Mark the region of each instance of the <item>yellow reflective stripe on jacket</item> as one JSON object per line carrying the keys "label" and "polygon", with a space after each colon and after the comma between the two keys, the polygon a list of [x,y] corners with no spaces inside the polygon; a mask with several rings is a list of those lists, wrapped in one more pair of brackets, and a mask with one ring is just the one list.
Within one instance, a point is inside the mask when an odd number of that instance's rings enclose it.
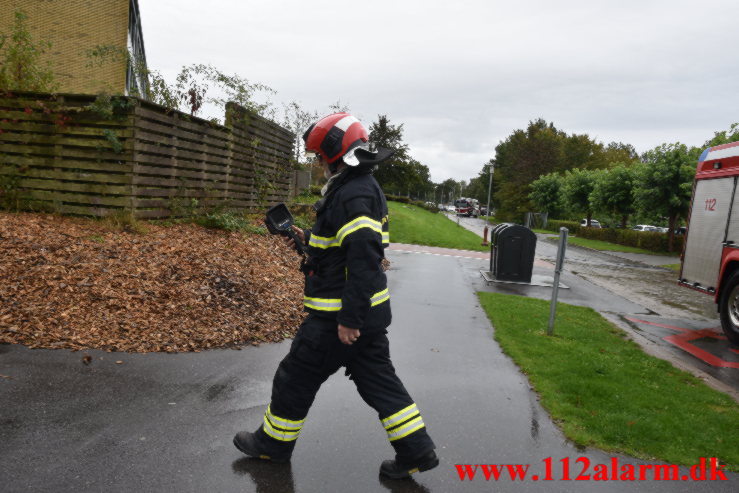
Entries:
{"label": "yellow reflective stripe on jacket", "polygon": [[387,288],[386,289],[372,296],[370,300],[371,304],[371,306],[375,306],[380,304],[388,300],[389,298],[389,292]]}
{"label": "yellow reflective stripe on jacket", "polygon": [[409,406],[386,418],[382,420],[382,424],[386,430],[395,426],[407,420],[416,415],[420,414],[417,407],[415,403]]}
{"label": "yellow reflective stripe on jacket", "polygon": [[[342,307],[342,299],[332,299],[316,298],[304,296],[304,305],[309,308],[324,311],[339,311]],[[375,306],[381,304],[389,299],[389,291],[387,288],[373,295],[370,299],[371,306]]]}
{"label": "yellow reflective stripe on jacket", "polygon": [[324,237],[313,234],[310,235],[308,245],[316,248],[325,249],[332,247],[339,247],[348,235],[362,228],[368,228],[382,235],[382,244],[389,244],[389,232],[382,229],[387,220],[387,216],[380,222],[366,216],[361,216],[351,221],[340,228],[335,237]]}
{"label": "yellow reflective stripe on jacket", "polygon": [[311,234],[308,245],[314,247],[324,249],[331,247],[339,247],[339,241],[334,237],[323,237]]}
{"label": "yellow reflective stripe on jacket", "polygon": [[341,299],[329,299],[306,297],[304,295],[304,305],[309,308],[317,310],[326,311],[337,311],[341,310],[342,304]]}
{"label": "yellow reflective stripe on jacket", "polygon": [[350,234],[362,228],[368,228],[382,235],[382,224],[378,221],[365,216],[360,216],[341,227],[337,233],[337,238],[340,246],[342,244],[344,239]]}
{"label": "yellow reflective stripe on jacket", "polygon": [[418,417],[388,432],[388,438],[391,442],[405,437],[418,430],[425,427],[425,425],[421,417],[419,415]]}
{"label": "yellow reflective stripe on jacket", "polygon": [[271,413],[271,406],[268,406],[266,413],[266,415],[273,424],[281,428],[288,430],[300,430],[305,422],[305,419],[296,421],[278,417]]}

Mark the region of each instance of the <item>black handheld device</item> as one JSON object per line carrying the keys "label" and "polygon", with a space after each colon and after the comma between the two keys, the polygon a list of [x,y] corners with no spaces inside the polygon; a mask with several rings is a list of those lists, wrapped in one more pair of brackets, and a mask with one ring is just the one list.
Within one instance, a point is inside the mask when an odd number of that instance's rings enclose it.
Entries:
{"label": "black handheld device", "polygon": [[265,222],[267,228],[271,234],[278,234],[289,237],[293,239],[298,253],[302,255],[305,253],[304,246],[297,234],[293,231],[291,227],[294,223],[293,217],[284,203],[280,203],[270,208],[266,213]]}

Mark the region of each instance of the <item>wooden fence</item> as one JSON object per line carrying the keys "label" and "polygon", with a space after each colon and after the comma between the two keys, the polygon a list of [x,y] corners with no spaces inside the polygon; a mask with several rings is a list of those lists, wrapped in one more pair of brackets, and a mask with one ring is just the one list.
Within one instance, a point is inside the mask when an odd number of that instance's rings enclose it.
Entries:
{"label": "wooden fence", "polygon": [[139,218],[159,218],[188,215],[210,210],[254,210],[287,199],[295,182],[291,161],[294,135],[273,122],[231,103],[227,104],[225,125],[220,125],[135,98],[117,97],[107,100],[85,95],[16,93],[0,97],[0,204],[16,208],[98,216],[128,212]]}

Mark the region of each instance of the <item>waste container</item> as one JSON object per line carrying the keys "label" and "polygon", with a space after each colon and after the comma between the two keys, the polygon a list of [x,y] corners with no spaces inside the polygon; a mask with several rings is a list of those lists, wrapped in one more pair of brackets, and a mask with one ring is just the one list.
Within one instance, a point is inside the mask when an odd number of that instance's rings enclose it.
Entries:
{"label": "waste container", "polygon": [[523,226],[509,223],[504,223],[493,228],[491,235],[491,249],[490,270],[495,279],[503,281],[530,283],[531,281],[537,239],[535,233]]}
{"label": "waste container", "polygon": [[512,225],[511,223],[500,223],[492,228],[490,232],[490,242],[491,248],[490,263],[490,267],[489,271],[494,274],[496,262],[496,256],[498,251],[495,247],[496,242],[498,234],[501,230],[508,227]]}

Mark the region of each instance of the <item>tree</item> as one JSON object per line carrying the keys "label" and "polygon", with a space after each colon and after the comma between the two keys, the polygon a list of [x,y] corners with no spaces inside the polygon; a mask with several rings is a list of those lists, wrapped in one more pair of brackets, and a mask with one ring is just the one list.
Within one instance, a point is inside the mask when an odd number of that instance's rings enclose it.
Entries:
{"label": "tree", "polygon": [[739,141],[739,123],[733,123],[728,130],[723,131],[715,132],[713,137],[707,141],[705,143],[703,147],[706,148],[729,143]]}
{"label": "tree", "polygon": [[630,144],[626,144],[619,142],[610,142],[604,150],[604,160],[609,163],[609,166],[615,163],[623,163],[629,165],[633,164],[639,161],[639,156],[635,148]]}
{"label": "tree", "polygon": [[603,212],[614,217],[621,217],[621,228],[626,228],[629,215],[635,212],[634,191],[636,176],[634,168],[625,163],[617,163],[611,168],[597,173],[594,187],[590,197],[592,207],[596,211]]}
{"label": "tree", "polygon": [[550,217],[559,217],[564,210],[563,191],[564,179],[559,173],[549,173],[540,177],[531,184],[529,198],[536,208],[537,211],[547,212]]}
{"label": "tree", "polygon": [[42,64],[40,59],[45,52],[52,47],[50,42],[35,43],[26,24],[27,16],[22,10],[17,10],[14,15],[14,23],[10,36],[0,33],[0,89],[9,90],[45,92],[52,92],[57,89],[50,63]]}
{"label": "tree", "polygon": [[452,203],[456,198],[458,194],[461,187],[461,182],[458,182],[450,178],[445,180],[441,183],[436,186],[436,188],[439,194],[439,202],[444,203]]}
{"label": "tree", "polygon": [[652,212],[668,218],[669,237],[668,246],[669,251],[673,250],[674,232],[678,218],[686,218],[689,209],[692,192],[692,185],[695,171],[694,166],[696,159],[695,154],[700,150],[690,149],[680,142],[671,144],[663,144],[643,154],[642,158],[643,162],[637,169],[637,185],[635,191],[635,197],[637,209],[644,212]]}
{"label": "tree", "polygon": [[515,130],[507,139],[496,146],[495,169],[497,216],[504,220],[522,218],[525,212],[530,211],[532,207],[528,197],[530,184],[541,175],[564,168],[562,161],[564,133],[556,129],[552,123],[539,119],[529,123],[527,130]]}
{"label": "tree", "polygon": [[464,196],[477,199],[482,204],[486,204],[488,191],[490,164],[484,165],[476,177],[470,179],[469,183],[465,189]]}
{"label": "tree", "polygon": [[302,108],[299,103],[294,101],[288,104],[283,104],[283,120],[282,125],[295,135],[294,140],[294,161],[299,164],[307,165],[304,155],[304,146],[302,138],[303,134],[312,123],[318,120],[319,117],[316,111],[310,112]]}
{"label": "tree", "polygon": [[574,212],[582,213],[586,216],[588,228],[592,217],[593,209],[590,200],[590,196],[594,189],[596,180],[597,172],[592,170],[576,168],[565,172],[563,189],[565,201],[568,207]]}
{"label": "tree", "polygon": [[568,169],[574,168],[595,169],[605,168],[609,164],[606,158],[603,145],[593,140],[586,134],[570,134],[572,135],[562,137],[562,159],[558,166],[559,168]]}
{"label": "tree", "polygon": [[378,166],[373,174],[383,189],[400,193],[405,190],[405,180],[407,177],[408,147],[403,141],[403,124],[392,125],[386,115],[378,115],[378,121],[371,124],[369,131],[369,143],[372,148],[382,147],[394,150],[395,152],[392,158]]}
{"label": "tree", "polygon": [[612,142],[606,146],[585,134],[567,134],[541,118],[530,122],[525,130],[516,130],[505,140],[497,144],[495,157],[496,169],[494,184],[496,191],[494,196],[498,206],[497,216],[505,220],[520,218],[533,207],[530,197],[531,190],[530,185],[541,176],[554,172],[561,172],[577,168],[594,170],[607,168],[616,162],[631,163],[637,161],[638,156],[633,146],[617,142]]}

